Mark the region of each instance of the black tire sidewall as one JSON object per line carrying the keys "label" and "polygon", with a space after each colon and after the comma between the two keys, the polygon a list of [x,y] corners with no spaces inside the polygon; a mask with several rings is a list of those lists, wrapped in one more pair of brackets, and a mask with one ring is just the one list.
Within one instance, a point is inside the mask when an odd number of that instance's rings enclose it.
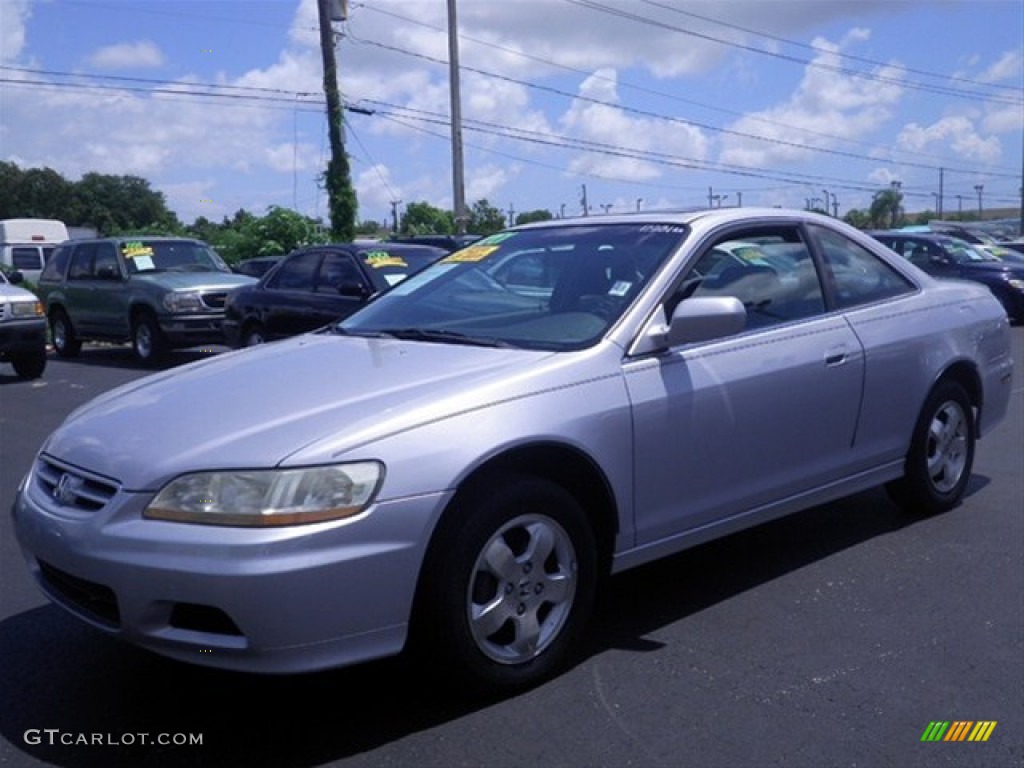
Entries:
{"label": "black tire sidewall", "polygon": [[47,360],[45,348],[36,352],[30,353],[22,354],[14,358],[12,362],[15,371],[20,378],[27,379],[32,379],[39,378],[45,370]]}
{"label": "black tire sidewall", "polygon": [[[957,382],[948,380],[939,383],[931,392],[922,410],[916,425],[906,463],[905,476],[892,487],[894,498],[909,511],[919,514],[928,515],[936,514],[952,508],[961,500],[970,479],[975,452],[976,428],[973,405],[964,387]],[[949,402],[955,402],[963,413],[967,427],[966,463],[961,477],[953,488],[944,492],[936,488],[927,470],[927,448],[930,424],[940,410]]]}
{"label": "black tire sidewall", "polygon": [[[166,354],[167,348],[160,328],[154,316],[147,312],[138,316],[132,326],[132,336],[131,340],[133,352],[138,360],[144,364],[149,365],[155,364]],[[148,329],[150,336],[150,351],[147,356],[140,353],[138,342],[138,333],[144,325]]]}
{"label": "black tire sidewall", "polygon": [[[444,661],[445,673],[457,676],[461,682],[476,691],[510,691],[529,687],[545,680],[565,663],[584,630],[592,610],[596,588],[598,559],[594,534],[583,510],[573,496],[556,484],[534,477],[507,477],[460,494],[453,503],[435,536],[424,568],[422,589],[414,621],[414,638],[435,664],[439,657]],[[559,634],[540,655],[520,664],[502,664],[485,655],[477,646],[470,631],[466,599],[474,566],[485,544],[507,522],[527,514],[545,516],[557,522],[569,536],[576,555],[577,581],[572,608]]]}
{"label": "black tire sidewall", "polygon": [[[75,334],[69,318],[63,311],[57,310],[50,320],[51,331],[51,335],[57,355],[64,358],[73,357],[78,354],[81,346]],[[55,331],[58,325],[62,325],[64,329],[63,335],[64,341],[63,345],[58,345],[57,341],[58,335]]]}

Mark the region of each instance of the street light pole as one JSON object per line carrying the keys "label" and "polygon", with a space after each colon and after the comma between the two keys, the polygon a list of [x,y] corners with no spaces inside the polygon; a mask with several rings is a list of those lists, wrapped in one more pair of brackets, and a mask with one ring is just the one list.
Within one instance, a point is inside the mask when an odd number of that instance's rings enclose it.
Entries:
{"label": "street light pole", "polygon": [[983,219],[983,214],[982,195],[984,186],[982,184],[978,184],[974,186],[974,188],[977,194],[978,200],[978,215],[979,221]]}

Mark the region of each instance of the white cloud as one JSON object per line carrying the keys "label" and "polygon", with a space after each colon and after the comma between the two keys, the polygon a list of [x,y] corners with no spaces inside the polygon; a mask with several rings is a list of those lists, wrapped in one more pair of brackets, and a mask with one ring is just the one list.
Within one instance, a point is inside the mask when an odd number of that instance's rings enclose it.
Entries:
{"label": "white cloud", "polygon": [[1022,71],[1022,56],[1020,51],[1007,51],[977,78],[980,82],[993,83],[1016,81],[1019,83]]}
{"label": "white cloud", "polygon": [[986,163],[997,163],[1001,156],[1001,144],[996,136],[983,137],[975,129],[973,122],[964,116],[948,116],[928,126],[922,126],[916,123],[910,123],[904,127],[897,137],[897,147],[905,150],[919,152],[937,147],[941,149],[948,147],[963,158]]}
{"label": "white cloud", "polygon": [[165,58],[158,45],[148,40],[135,42],[116,44],[99,49],[89,56],[89,64],[97,69],[118,70],[161,67],[165,62]]}
{"label": "white cloud", "polygon": [[29,0],[0,0],[0,63],[9,63],[18,60],[24,48],[26,39],[26,26],[31,14],[31,8]]}
{"label": "white cloud", "polygon": [[565,133],[585,141],[601,145],[603,149],[595,152],[575,153],[568,167],[574,173],[637,181],[656,178],[664,173],[660,165],[637,158],[637,153],[655,153],[695,159],[705,158],[709,142],[699,129],[684,123],[631,114],[618,107],[617,73],[610,69],[602,69],[585,80],[579,87],[579,96],[560,119],[560,125]]}
{"label": "white cloud", "polygon": [[868,39],[868,31],[856,27],[838,45],[817,37],[813,43],[818,52],[804,73],[802,81],[789,99],[774,107],[748,114],[730,126],[730,131],[755,136],[762,140],[733,135],[723,137],[721,157],[722,162],[752,167],[768,167],[818,157],[810,148],[832,148],[846,140],[859,140],[881,128],[891,116],[902,94],[900,69],[894,66],[875,67],[873,79],[857,77],[840,70],[842,63],[837,55],[850,45]]}

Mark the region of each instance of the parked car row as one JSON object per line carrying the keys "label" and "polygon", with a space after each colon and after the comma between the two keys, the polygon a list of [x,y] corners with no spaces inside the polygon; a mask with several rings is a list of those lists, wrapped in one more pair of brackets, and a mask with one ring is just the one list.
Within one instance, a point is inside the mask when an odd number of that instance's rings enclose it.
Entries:
{"label": "parked car row", "polygon": [[446,254],[446,250],[429,246],[387,243],[361,243],[311,247],[261,262],[267,268],[260,279],[232,271],[216,252],[205,243],[191,239],[159,237],[117,237],[68,241],[58,246],[39,277],[38,288],[56,355],[67,358],[77,356],[84,341],[129,342],[138,360],[148,364],[158,362],[170,349],[212,344],[248,345],[312,330],[349,314],[369,299]]}
{"label": "parked car row", "polygon": [[1003,307],[1009,317],[1018,322],[1024,322],[1024,265],[1012,258],[1001,258],[980,244],[974,244],[946,234],[908,232],[901,230],[871,231],[869,234],[925,272],[935,277],[966,279],[985,284]]}

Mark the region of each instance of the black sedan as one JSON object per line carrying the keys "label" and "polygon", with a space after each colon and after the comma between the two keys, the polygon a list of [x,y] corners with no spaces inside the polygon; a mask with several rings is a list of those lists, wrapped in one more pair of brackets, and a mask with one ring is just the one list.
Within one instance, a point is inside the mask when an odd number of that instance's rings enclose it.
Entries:
{"label": "black sedan", "polygon": [[445,249],[421,245],[367,242],[313,246],[293,252],[263,276],[259,283],[236,290],[228,295],[223,326],[227,343],[234,347],[249,346],[311,331],[351,314],[372,296],[389,288],[447,254]]}
{"label": "black sedan", "polygon": [[982,249],[965,241],[942,234],[910,233],[899,230],[869,232],[873,237],[906,258],[916,266],[935,277],[967,279],[985,284],[1003,306],[1009,317],[1018,322],[1024,322],[1024,265],[1002,260]]}

